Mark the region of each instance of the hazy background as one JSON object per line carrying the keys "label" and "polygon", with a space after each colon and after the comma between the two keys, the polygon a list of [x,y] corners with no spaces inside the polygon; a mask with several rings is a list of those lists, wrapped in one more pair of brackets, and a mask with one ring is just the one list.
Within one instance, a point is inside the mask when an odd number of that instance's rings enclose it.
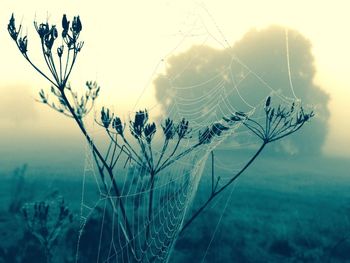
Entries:
{"label": "hazy background", "polygon": [[[350,66],[349,1],[272,1],[232,1],[226,0],[198,1],[187,0],[115,1],[88,1],[0,0],[0,190],[2,194],[0,220],[0,261],[7,248],[12,248],[11,261],[18,255],[18,247],[26,247],[28,240],[20,235],[24,224],[18,215],[23,204],[41,200],[51,201],[62,195],[75,215],[76,228],[74,234],[79,229],[83,210],[101,198],[97,177],[89,166],[84,138],[73,121],[37,102],[39,89],[50,89],[49,84],[30,67],[15,46],[6,29],[11,13],[15,13],[17,26],[22,21],[24,34],[29,34],[28,53],[35,63],[43,65],[33,21],[54,23],[60,27],[62,14],[66,13],[71,20],[74,15],[80,15],[83,25],[81,37],[85,44],[71,76],[72,87],[77,90],[84,90],[85,80],[96,80],[102,87],[95,110],[86,120],[88,129],[99,145],[104,132],[92,121],[105,104],[125,120],[136,110],[148,108],[152,116],[160,117],[174,101],[179,112],[199,113],[201,119],[210,120],[221,118],[220,111],[210,111],[211,104],[220,106],[223,100],[215,92],[215,84],[222,83],[221,94],[232,94],[226,100],[239,110],[249,110],[248,104],[257,105],[271,92],[270,88],[289,98],[300,98],[308,109],[313,108],[317,116],[299,132],[268,147],[240,179],[222,194],[188,232],[178,240],[170,262],[282,262],[293,257],[296,262],[322,262],[329,256],[342,263],[350,259],[350,179],[349,175],[350,141]],[[215,174],[226,180],[242,167],[256,149],[256,141],[240,130],[234,140],[225,141],[220,149],[215,151]],[[211,183],[211,163],[207,162],[191,210],[207,201]],[[101,231],[92,217],[93,232],[81,244],[82,252],[95,254]],[[63,244],[63,250],[76,249],[75,238],[69,237],[70,242]],[[245,102],[232,90],[235,84],[229,76],[240,81],[238,88]],[[179,103],[179,99],[190,101],[200,97],[206,98],[189,105]],[[23,174],[12,170],[26,163]],[[114,233],[104,224],[107,233]],[[107,238],[107,245],[98,247],[111,248]],[[96,262],[95,256],[87,257]],[[274,96],[273,103],[279,102]]]}
{"label": "hazy background", "polygon": [[[103,105],[109,105],[122,117],[127,118],[131,112],[139,108],[152,107],[157,114],[162,108],[162,99],[158,92],[163,88],[157,81],[161,74],[170,74],[169,66],[176,66],[175,58],[190,56],[201,50],[203,56],[212,56],[216,60],[231,51],[272,86],[289,85],[286,60],[284,31],[288,28],[291,43],[300,43],[305,46],[290,45],[291,75],[298,97],[313,105],[320,103],[321,113],[313,126],[319,134],[318,148],[327,155],[350,157],[350,68],[348,64],[350,56],[348,27],[350,20],[347,11],[350,5],[347,1],[320,2],[316,1],[223,1],[127,1],[100,1],[96,2],[76,1],[2,1],[0,13],[0,60],[0,92],[0,127],[1,131],[0,150],[2,166],[13,166],[24,162],[40,164],[47,162],[69,162],[78,155],[83,159],[84,148],[80,134],[72,121],[35,102],[38,90],[49,87],[48,83],[34,71],[22,57],[8,35],[6,26],[12,12],[16,14],[17,24],[22,21],[24,32],[29,34],[29,53],[33,60],[42,63],[38,49],[36,33],[32,23],[33,19],[60,24],[62,14],[66,12],[69,17],[80,14],[83,24],[83,32],[80,38],[86,41],[71,78],[74,87],[82,87],[86,80],[96,80],[102,88],[96,111]],[[307,73],[302,82],[299,72],[304,65]],[[206,63],[206,71],[215,70],[215,63]],[[89,121],[91,132],[98,134],[100,130]],[[278,55],[270,44],[277,45]],[[293,40],[293,36],[299,37],[299,42]],[[276,25],[274,35],[272,25]],[[307,92],[301,87],[310,88]]]}

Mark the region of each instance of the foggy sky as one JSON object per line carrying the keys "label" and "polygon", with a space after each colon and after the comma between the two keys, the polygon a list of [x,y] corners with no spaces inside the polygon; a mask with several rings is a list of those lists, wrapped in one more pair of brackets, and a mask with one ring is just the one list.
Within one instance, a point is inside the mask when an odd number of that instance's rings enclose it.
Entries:
{"label": "foggy sky", "polygon": [[[188,118],[190,122],[215,121],[221,117],[232,114],[232,110],[248,112],[267,97],[271,95],[274,105],[280,104],[284,107],[288,102],[279,99],[282,94],[287,99],[296,100],[300,99],[307,111],[314,110],[315,116],[299,133],[274,144],[276,151],[288,152],[292,154],[302,153],[307,154],[320,154],[328,132],[329,112],[328,107],[330,96],[314,83],[316,71],[314,64],[314,58],[311,51],[312,45],[306,38],[297,31],[277,26],[272,26],[261,30],[251,30],[240,40],[235,43],[232,48],[222,49],[216,49],[206,46],[195,46],[186,52],[174,56],[169,59],[167,71],[157,77],[154,81],[156,96],[164,112],[175,106],[179,112],[190,113]],[[288,55],[293,58],[287,62],[286,53],[286,41],[288,41]],[[257,119],[260,113],[258,108],[254,115]],[[246,142],[248,138],[239,138]],[[222,86],[217,87],[220,82]],[[193,114],[194,109],[197,114]],[[193,103],[189,104],[190,99]]]}
{"label": "foggy sky", "polygon": [[[350,106],[350,69],[348,65],[350,38],[346,33],[349,22],[347,1],[335,1],[331,3],[320,3],[316,1],[290,1],[289,5],[274,1],[255,2],[247,1],[236,3],[225,1],[209,3],[190,1],[155,1],[151,3],[140,3],[135,1],[119,4],[114,1],[91,2],[73,1],[48,2],[39,0],[31,1],[11,1],[7,0],[2,2],[0,13],[0,22],[3,28],[0,32],[0,56],[2,61],[0,65],[1,79],[0,78],[1,102],[0,112],[2,137],[0,144],[3,153],[15,154],[31,147],[41,147],[38,142],[51,138],[59,138],[60,143],[71,142],[72,138],[79,138],[80,134],[70,120],[60,116],[34,101],[40,88],[49,88],[48,83],[35,73],[21,56],[10,39],[5,29],[12,11],[16,13],[19,21],[23,20],[25,30],[30,36],[29,44],[30,54],[39,62],[41,58],[35,41],[36,33],[31,23],[35,16],[39,21],[45,21],[49,13],[49,20],[59,24],[62,13],[66,13],[70,16],[80,14],[83,22],[83,31],[82,38],[86,43],[72,76],[73,85],[81,87],[86,80],[97,80],[102,86],[99,108],[103,104],[113,105],[115,110],[127,117],[129,112],[155,103],[152,81],[157,75],[165,70],[168,57],[187,50],[193,45],[204,44],[217,49],[233,44],[252,28],[262,28],[272,24],[285,25],[298,31],[311,40],[317,73],[315,81],[330,95],[330,128],[325,149],[327,153],[350,156]],[[141,93],[143,98],[135,108],[135,104]]]}

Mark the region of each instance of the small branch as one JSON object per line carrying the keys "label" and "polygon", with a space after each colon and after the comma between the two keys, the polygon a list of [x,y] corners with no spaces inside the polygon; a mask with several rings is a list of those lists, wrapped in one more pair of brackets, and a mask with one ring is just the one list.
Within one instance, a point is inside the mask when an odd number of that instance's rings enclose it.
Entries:
{"label": "small branch", "polygon": [[301,123],[303,124],[299,124],[301,125],[288,132],[280,136],[275,137],[271,138],[270,142],[276,141],[281,139],[297,131],[303,126],[305,122]]}
{"label": "small branch", "polygon": [[157,170],[163,157],[168,146],[169,140],[167,139],[165,139],[163,145],[160,156],[156,164],[154,169]]}
{"label": "small branch", "polygon": [[150,185],[149,198],[148,215],[148,223],[146,227],[146,241],[147,243],[150,233],[150,227],[152,219],[153,203],[154,186],[155,180],[155,176],[152,172],[150,175]]}
{"label": "small branch", "polygon": [[53,68],[51,64],[48,60],[47,55],[45,51],[45,49],[43,39],[41,39],[41,43],[42,53],[44,57],[45,62],[49,69],[52,75],[53,76],[57,83],[59,83],[58,77],[57,79]]}
{"label": "small branch", "polygon": [[149,154],[150,162],[151,165],[150,170],[152,170],[153,172],[154,168],[153,153],[152,149],[151,142],[147,142]]}
{"label": "small branch", "polygon": [[[123,140],[127,145],[130,149],[129,149],[125,146],[120,146],[118,142],[115,140],[114,139],[111,134],[112,134],[107,128],[106,131],[111,140],[115,143],[120,150],[124,150],[122,151],[126,154],[134,161],[139,165],[142,167],[143,167],[142,160],[140,158],[133,149],[128,143],[126,139],[123,138],[123,136],[120,136],[124,139]],[[137,160],[131,155],[130,150],[135,154],[135,155],[138,160]]]}
{"label": "small branch", "polygon": [[243,122],[243,125],[247,128],[257,136],[261,139],[264,140],[265,135],[259,130],[255,127],[252,126],[247,123]]}
{"label": "small branch", "polygon": [[264,142],[257,151],[254,155],[239,172],[232,177],[226,184],[222,186],[219,190],[212,192],[207,201],[192,215],[188,221],[184,224],[179,233],[180,236],[188,226],[196,219],[211,202],[214,198],[224,190],[236,180],[253,162],[261,152],[263,150],[267,143]]}
{"label": "small branch", "polygon": [[60,87],[54,82],[45,74],[37,67],[35,66],[26,54],[23,54],[24,57],[36,71],[46,79],[53,85],[58,88]]}
{"label": "small branch", "polygon": [[66,75],[69,63],[69,59],[71,50],[68,48],[68,55],[67,53],[65,68],[64,73],[63,77],[64,76],[63,78],[66,79]]}
{"label": "small branch", "polygon": [[[114,169],[114,168],[117,163],[117,162],[119,159],[121,155],[124,151],[124,148],[126,148],[124,144],[122,147],[123,148],[121,148],[119,153],[111,166],[112,169]],[[129,155],[126,156],[128,156],[125,164],[124,167],[126,166],[128,159],[129,161],[131,157],[130,156],[130,152]]]}
{"label": "small branch", "polygon": [[157,173],[164,169],[176,161],[180,159],[185,156],[191,152],[199,146],[203,144],[200,143],[198,143],[196,144],[179,154],[175,157],[171,159],[169,158],[166,163],[161,166],[156,172]]}
{"label": "small branch", "polygon": [[48,106],[52,109],[58,112],[59,113],[60,113],[70,118],[73,118],[73,116],[63,111],[61,111],[55,107],[50,104],[51,103],[46,103],[42,101],[36,99],[37,102],[44,104]]}
{"label": "small branch", "polygon": [[[114,148],[113,146],[112,154],[110,162],[110,167],[112,167],[114,160],[113,162],[115,154],[116,153],[117,145],[118,144],[114,143]],[[120,155],[119,153],[118,156]],[[112,141],[111,142],[112,144]],[[122,150],[121,151],[122,153]]]}
{"label": "small branch", "polygon": [[169,156],[168,156],[166,160],[164,160],[164,161],[156,171],[157,171],[156,173],[161,170],[162,170],[162,168],[172,157],[176,152],[178,147],[179,147],[179,145],[181,141],[181,137],[179,137],[175,146],[173,150]]}
{"label": "small branch", "polygon": [[148,166],[149,171],[153,171],[152,166],[150,158],[147,153],[144,143],[142,138],[137,138],[138,143],[145,159],[148,165]]}

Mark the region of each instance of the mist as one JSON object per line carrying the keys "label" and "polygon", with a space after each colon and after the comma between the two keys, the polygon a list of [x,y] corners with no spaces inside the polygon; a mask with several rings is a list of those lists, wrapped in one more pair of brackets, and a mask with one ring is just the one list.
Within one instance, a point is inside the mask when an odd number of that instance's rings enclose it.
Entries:
{"label": "mist", "polygon": [[[4,15],[3,24],[8,30],[0,31],[2,62],[0,68],[3,76],[0,81],[0,233],[0,262],[76,263],[103,262],[214,262],[348,262],[350,258],[349,188],[350,126],[347,107],[350,92],[340,90],[348,84],[347,64],[340,60],[348,54],[347,42],[339,39],[344,33],[341,18],[349,19],[343,5],[296,1],[287,6],[274,1],[231,3],[224,1],[206,4],[198,1],[168,1],[117,3],[109,0],[102,3],[67,2],[47,3],[41,0],[29,3],[22,1],[18,7],[8,0],[0,15],[13,8],[15,12]],[[32,21],[29,12],[44,12],[35,17],[41,32],[28,33]],[[62,70],[61,57],[67,58],[66,68],[73,67],[71,76]],[[87,83],[96,80],[101,87],[99,96]],[[339,9],[325,22],[333,7]],[[69,54],[79,54],[78,59],[69,60]],[[18,34],[19,23],[23,23],[22,34]],[[44,8],[54,12],[46,14]],[[29,54],[33,64],[27,62]]]}

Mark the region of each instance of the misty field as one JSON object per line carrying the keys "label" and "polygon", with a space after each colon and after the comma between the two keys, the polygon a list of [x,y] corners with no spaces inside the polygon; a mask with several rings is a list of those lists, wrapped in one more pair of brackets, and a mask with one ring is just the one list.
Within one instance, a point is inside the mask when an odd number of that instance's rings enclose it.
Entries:
{"label": "misty field", "polygon": [[[350,193],[349,160],[323,157],[294,157],[270,155],[261,156],[247,172],[206,210],[177,241],[170,257],[170,262],[350,262]],[[45,262],[38,244],[25,230],[21,208],[24,204],[39,201],[51,202],[63,197],[73,216],[73,221],[63,228],[54,247],[55,255],[52,262],[75,262],[76,248],[80,218],[83,173],[81,167],[72,167],[61,171],[53,168],[33,167],[29,165],[22,178],[19,170],[16,174],[9,169],[1,172],[0,262]],[[107,217],[103,220],[105,229],[101,230],[101,217],[97,206],[96,211],[87,222],[80,240],[80,257],[85,258],[85,262],[97,262],[95,249],[100,246],[101,253],[109,246],[110,240],[100,240],[98,234],[102,231],[113,231]],[[230,163],[234,163],[233,169],[248,156],[248,153],[223,151],[216,151],[217,158],[228,167],[218,165],[216,172],[224,178],[229,175]],[[194,209],[207,198],[210,183],[210,165],[208,161],[193,205]],[[92,176],[85,175],[85,200],[99,198],[99,193]]]}

